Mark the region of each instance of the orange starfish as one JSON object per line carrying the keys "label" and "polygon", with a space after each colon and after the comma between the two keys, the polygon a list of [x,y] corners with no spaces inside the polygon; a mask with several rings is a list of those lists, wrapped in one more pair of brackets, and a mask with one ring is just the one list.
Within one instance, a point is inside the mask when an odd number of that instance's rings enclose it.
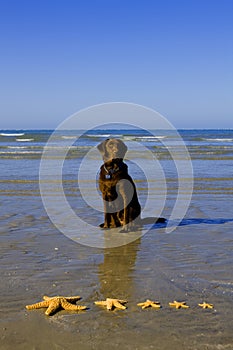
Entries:
{"label": "orange starfish", "polygon": [[203,302],[202,304],[198,304],[198,306],[202,307],[204,309],[208,309],[206,308],[211,309],[215,306],[212,304],[208,304],[210,303]]}
{"label": "orange starfish", "polygon": [[187,303],[185,302],[180,302],[174,301],[173,303],[171,302],[168,304],[172,307],[175,307],[176,309],[185,308],[189,308],[189,306],[185,304]]}
{"label": "orange starfish", "polygon": [[96,301],[95,304],[98,305],[106,306],[107,308],[107,310],[111,310],[115,308],[118,308],[122,310],[126,309],[126,306],[122,305],[123,304],[127,303],[127,301],[126,300],[122,300],[118,299],[107,298],[105,301]]}
{"label": "orange starfish", "polygon": [[42,308],[46,307],[47,309],[45,312],[46,315],[50,315],[55,313],[58,309],[62,308],[66,310],[84,310],[88,307],[84,306],[80,306],[73,303],[80,299],[80,296],[65,297],[63,296],[57,296],[51,297],[45,296],[43,297],[44,301],[30,305],[25,306],[29,310],[35,309]]}
{"label": "orange starfish", "polygon": [[161,308],[160,302],[156,301],[152,301],[148,299],[145,302],[139,303],[137,305],[142,307],[142,309],[144,309],[148,307],[157,308]]}

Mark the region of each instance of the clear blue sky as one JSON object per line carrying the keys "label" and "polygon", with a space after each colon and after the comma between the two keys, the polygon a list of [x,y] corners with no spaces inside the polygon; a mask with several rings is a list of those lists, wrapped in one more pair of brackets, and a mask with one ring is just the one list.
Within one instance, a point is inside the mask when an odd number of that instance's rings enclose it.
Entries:
{"label": "clear blue sky", "polygon": [[117,101],[126,101],[144,105],[160,112],[177,128],[233,128],[233,0],[227,0],[80,0],[0,0],[0,45],[1,50],[0,79],[0,129],[13,128],[54,128],[68,116],[85,107],[104,102]]}

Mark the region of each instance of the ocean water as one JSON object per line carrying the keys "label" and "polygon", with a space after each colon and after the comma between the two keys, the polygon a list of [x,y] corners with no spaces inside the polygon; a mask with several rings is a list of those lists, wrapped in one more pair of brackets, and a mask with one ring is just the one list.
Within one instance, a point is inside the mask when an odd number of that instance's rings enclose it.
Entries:
{"label": "ocean water", "polygon": [[[183,146],[176,134],[169,131],[117,130],[105,130],[75,131],[58,131],[51,140],[52,130],[0,130],[0,186],[1,202],[0,255],[2,283],[0,288],[2,320],[0,349],[73,349],[77,346],[82,349],[108,349],[112,347],[127,349],[207,349],[233,349],[232,320],[233,275],[232,270],[233,257],[232,253],[233,243],[233,130],[179,130]],[[129,151],[126,156],[130,174],[135,181],[140,202],[144,209],[151,187],[154,206],[145,211],[144,216],[155,216],[159,213],[168,220],[175,205],[179,186],[176,164],[185,160],[192,164],[192,179],[181,179],[185,185],[180,196],[185,200],[190,184],[193,180],[192,198],[178,227],[171,234],[167,234],[165,225],[155,225],[145,234],[128,244],[110,249],[78,244],[61,233],[49,218],[42,201],[39,183],[41,157],[48,159],[49,171],[47,175],[48,192],[54,195],[54,210],[63,211],[57,200],[56,175],[53,171],[55,163],[62,161],[62,183],[67,202],[82,219],[96,228],[95,242],[98,241],[98,225],[103,221],[102,202],[97,186],[98,172],[103,160],[95,147],[108,137],[119,137],[127,144]],[[53,295],[64,294],[82,295],[81,305],[88,305],[88,311],[78,314],[61,311],[50,318],[45,318],[44,310],[26,311],[24,305],[39,301],[44,294]],[[107,297],[114,297],[128,300],[127,310],[110,313],[94,305],[94,300],[101,300]],[[159,300],[163,306],[161,310],[141,310],[136,304],[148,298]],[[167,303],[174,300],[185,300],[191,307],[187,310],[172,310]],[[196,305],[204,301],[214,303],[214,310],[202,310]],[[152,155],[157,165],[154,172],[147,174]],[[81,183],[85,184],[86,201],[81,197]],[[49,336],[42,339],[37,329],[43,330]],[[85,162],[81,180],[77,175]],[[78,226],[75,230],[82,235]],[[91,208],[92,202],[97,208]]]}
{"label": "ocean water", "polygon": [[[86,174],[82,175],[88,179],[96,187],[96,180],[98,176],[98,170],[102,163],[101,155],[97,151],[96,146],[108,137],[119,137],[127,144],[129,151],[126,156],[126,161],[129,167],[129,172],[137,184],[138,194],[143,207],[148,195],[148,177],[146,172],[151,161],[147,162],[147,150],[157,161],[158,171],[150,175],[151,181],[155,181],[155,203],[159,201],[161,197],[166,195],[167,200],[164,206],[165,214],[169,216],[177,195],[177,178],[181,175],[177,173],[176,161],[184,159],[187,155],[181,146],[175,142],[177,136],[168,131],[153,131],[152,135],[148,131],[138,130],[91,130],[84,133],[80,131],[59,131],[51,140],[52,130],[0,130],[0,159],[1,173],[0,178],[2,198],[11,204],[2,206],[2,214],[18,215],[23,211],[29,215],[40,204],[39,175],[41,158],[46,145],[52,166],[54,160],[64,157],[64,161],[62,165],[62,176],[64,189],[70,204],[82,211],[83,219],[93,222],[97,220],[101,221],[102,211],[93,210],[81,199],[78,181],[78,174],[84,158],[88,153]],[[193,170],[192,174],[194,185],[193,198],[198,195],[213,195],[220,196],[232,194],[233,130],[179,130],[180,136],[188,150]],[[87,214],[85,210],[91,211],[93,220]],[[136,154],[133,150],[138,145],[144,147],[136,150]],[[69,151],[64,156],[64,152],[69,146]],[[99,206],[101,207],[101,199],[98,195]],[[51,170],[51,177],[54,176]],[[34,199],[38,197],[38,202]],[[173,154],[168,153],[172,150]]]}
{"label": "ocean water", "polygon": [[[66,156],[63,168],[63,176],[64,180],[69,181],[76,180],[79,169],[80,162],[87,153],[101,142],[108,137],[119,137],[129,146],[135,147],[135,142],[139,143],[151,151],[159,161],[165,173],[167,182],[175,178],[175,167],[171,167],[174,160],[169,153],[169,147],[175,150],[178,157],[179,150],[176,151],[176,146],[173,141],[175,136],[170,131],[160,131],[151,135],[148,131],[136,130],[91,130],[82,134],[82,131],[60,131],[47,146],[53,150],[54,158],[59,157],[60,150],[67,147],[67,140],[70,150]],[[1,194],[6,196],[9,195],[16,195],[20,192],[23,195],[31,195],[38,190],[39,167],[44,148],[52,133],[52,130],[0,130],[0,154],[1,176]],[[205,190],[206,180],[211,182],[213,177],[216,181],[215,186],[216,191],[220,190],[229,191],[231,183],[232,171],[231,162],[233,158],[233,130],[179,130],[180,135],[184,142],[189,152],[192,162],[196,186],[199,183],[202,194]],[[134,167],[133,160],[130,154],[129,159],[129,170],[132,174],[135,180],[142,180]],[[102,162],[101,157],[97,155],[94,160],[100,166]],[[144,149],[142,149],[140,154],[144,157]],[[201,179],[205,180],[203,187]],[[171,141],[171,145],[169,146],[169,140]]]}

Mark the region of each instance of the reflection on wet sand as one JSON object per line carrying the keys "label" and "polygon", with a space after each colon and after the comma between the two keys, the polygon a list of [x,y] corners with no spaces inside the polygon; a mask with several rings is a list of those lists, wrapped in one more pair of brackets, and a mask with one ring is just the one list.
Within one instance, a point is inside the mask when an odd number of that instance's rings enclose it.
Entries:
{"label": "reflection on wet sand", "polygon": [[134,287],[133,278],[133,273],[137,257],[137,253],[139,249],[141,240],[139,237],[138,239],[128,244],[121,246],[104,250],[104,259],[103,263],[99,264],[99,269],[100,291],[104,298],[110,297],[115,298],[121,298],[126,299],[131,297],[132,291]]}

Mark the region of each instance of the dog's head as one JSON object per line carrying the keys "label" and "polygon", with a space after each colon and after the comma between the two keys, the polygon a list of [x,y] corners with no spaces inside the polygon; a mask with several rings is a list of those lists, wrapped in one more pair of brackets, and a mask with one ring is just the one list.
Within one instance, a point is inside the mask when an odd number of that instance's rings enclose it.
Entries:
{"label": "dog's head", "polygon": [[118,139],[110,138],[112,139],[107,139],[98,145],[97,147],[101,154],[103,158],[104,162],[114,159],[118,158],[123,159],[127,150],[127,146],[124,143],[124,142]]}

